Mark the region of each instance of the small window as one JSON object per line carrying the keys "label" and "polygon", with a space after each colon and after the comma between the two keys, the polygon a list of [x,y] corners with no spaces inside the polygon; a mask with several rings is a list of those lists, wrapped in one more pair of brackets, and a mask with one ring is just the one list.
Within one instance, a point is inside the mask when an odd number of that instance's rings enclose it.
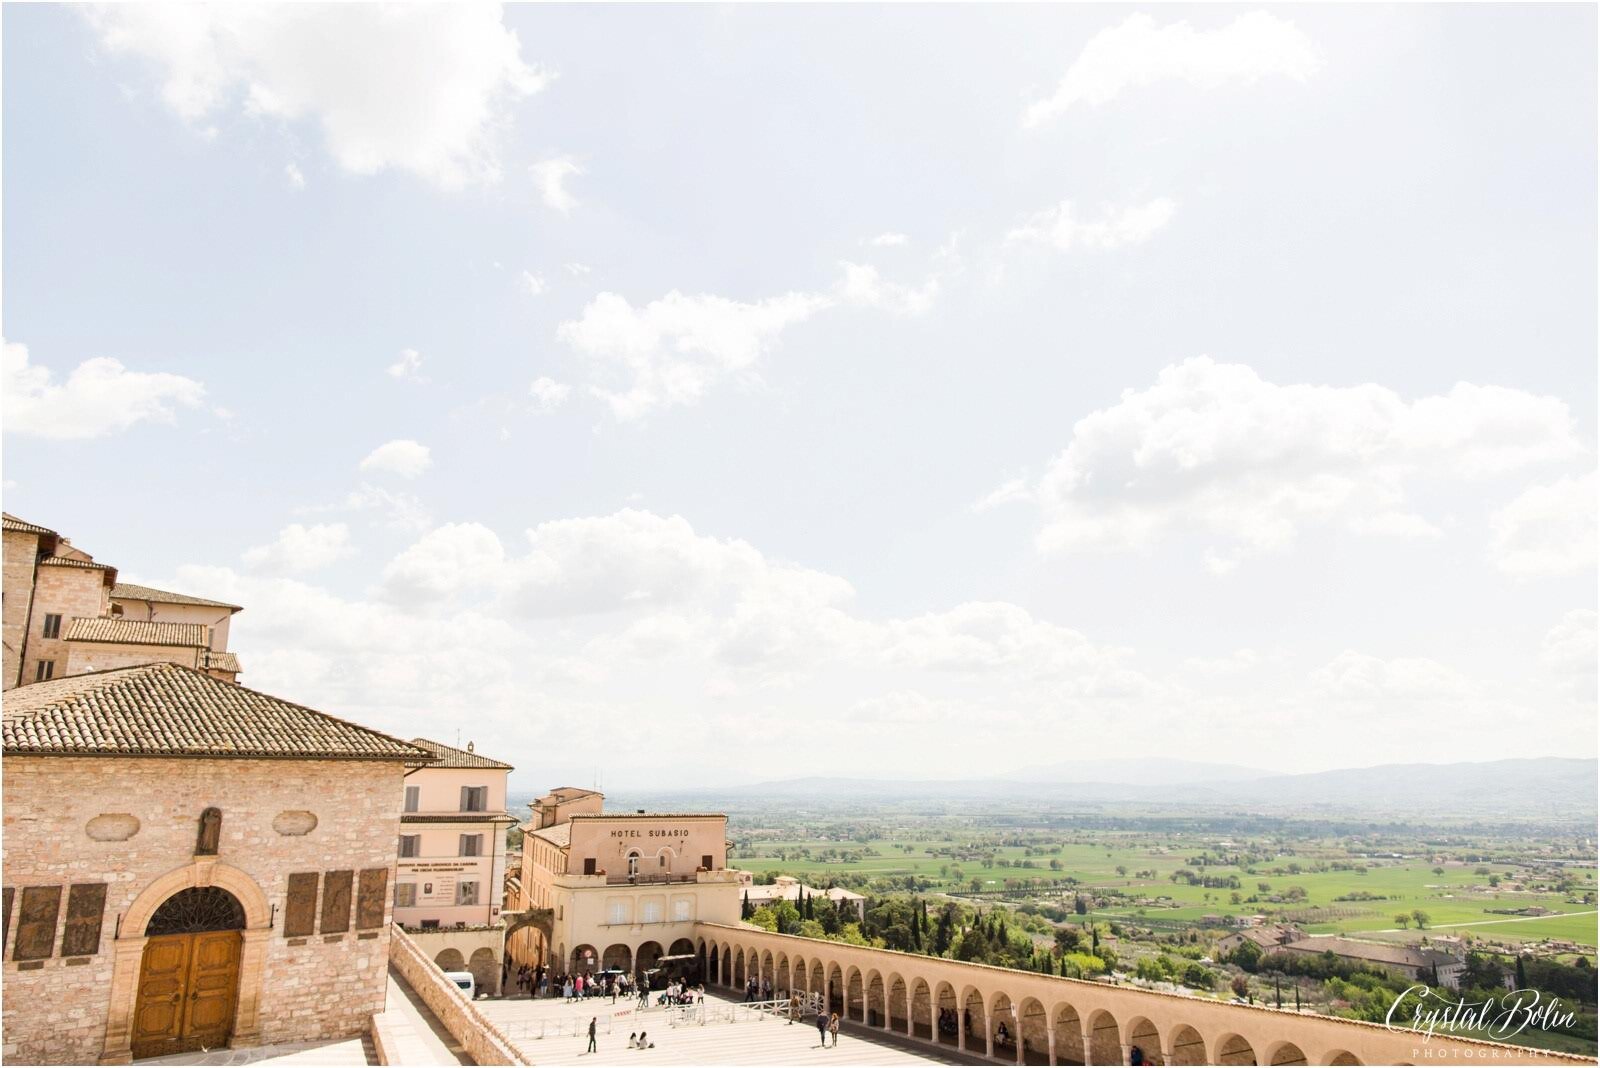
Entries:
{"label": "small window", "polygon": [[62,617],[60,614],[48,614],[44,616],[43,633],[43,637],[53,639],[59,637],[61,627]]}
{"label": "small window", "polygon": [[692,919],[692,900],[688,898],[676,898],[673,903],[673,919],[677,922],[685,922]]}
{"label": "small window", "polygon": [[37,663],[36,677],[36,681],[46,681],[52,679],[54,675],[54,661],[48,661],[42,660]]}
{"label": "small window", "polygon": [[641,922],[646,924],[661,923],[663,916],[663,902],[658,898],[646,898],[642,903]]}
{"label": "small window", "polygon": [[702,855],[701,866],[708,871],[713,869],[713,855]]}
{"label": "small window", "polygon": [[478,894],[478,881],[464,880],[456,883],[456,905],[479,905]]}
{"label": "small window", "polygon": [[420,922],[421,929],[428,930],[438,929],[440,926],[440,921],[437,919],[425,919]]}
{"label": "small window", "polygon": [[461,788],[461,804],[460,811],[467,812],[479,812],[486,811],[487,795],[487,786],[482,786]]}
{"label": "small window", "polygon": [[396,883],[395,907],[416,907],[416,893],[417,887],[415,883]]}
{"label": "small window", "polygon": [[628,923],[628,902],[623,899],[614,899],[608,902],[607,923],[611,925],[620,925]]}
{"label": "small window", "polygon": [[399,839],[399,857],[404,858],[414,858],[420,856],[420,835],[401,835]]}
{"label": "small window", "polygon": [[418,811],[420,795],[420,787],[416,786],[405,786],[404,805],[404,812],[409,813],[414,813]]}
{"label": "small window", "polygon": [[591,857],[583,860],[583,875],[592,875],[596,874],[596,859]]}
{"label": "small window", "polygon": [[483,855],[483,834],[464,834],[459,836],[459,855],[465,857],[477,857]]}
{"label": "small window", "polygon": [[658,857],[658,867],[666,867],[668,862],[668,856],[664,853]]}

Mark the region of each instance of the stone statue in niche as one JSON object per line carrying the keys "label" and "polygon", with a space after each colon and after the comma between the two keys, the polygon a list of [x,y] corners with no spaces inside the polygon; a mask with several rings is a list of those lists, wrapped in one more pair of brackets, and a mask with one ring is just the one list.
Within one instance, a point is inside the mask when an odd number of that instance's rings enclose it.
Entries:
{"label": "stone statue in niche", "polygon": [[211,807],[204,810],[200,817],[196,851],[196,855],[217,855],[219,849],[222,815],[220,809]]}

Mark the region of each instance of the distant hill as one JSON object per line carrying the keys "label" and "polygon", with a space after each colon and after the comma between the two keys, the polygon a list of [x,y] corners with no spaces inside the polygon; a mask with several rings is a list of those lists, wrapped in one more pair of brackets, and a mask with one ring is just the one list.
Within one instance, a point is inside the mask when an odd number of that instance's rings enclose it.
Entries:
{"label": "distant hill", "polygon": [[1140,803],[1175,807],[1227,807],[1269,812],[1285,809],[1308,814],[1341,811],[1390,812],[1423,821],[1482,815],[1525,815],[1570,819],[1594,813],[1600,780],[1600,761],[1590,758],[1533,758],[1471,763],[1399,764],[1288,775],[1269,775],[1238,766],[1159,760],[1078,761],[1026,769],[1015,778],[978,780],[884,780],[829,777],[809,777],[724,788],[639,792],[640,798],[693,798],[716,804],[748,806],[765,802],[868,801],[1023,801],[1095,804]]}

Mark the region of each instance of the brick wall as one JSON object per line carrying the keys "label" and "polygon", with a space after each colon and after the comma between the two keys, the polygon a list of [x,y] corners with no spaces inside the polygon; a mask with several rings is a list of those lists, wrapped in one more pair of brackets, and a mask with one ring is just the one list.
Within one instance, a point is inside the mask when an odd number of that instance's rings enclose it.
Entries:
{"label": "brick wall", "polygon": [[516,1046],[469,1001],[462,990],[444,977],[443,973],[422,951],[406,932],[396,927],[392,933],[392,962],[395,968],[477,1065],[505,1064],[518,1065],[533,1063],[520,1053]]}
{"label": "brick wall", "polygon": [[[4,885],[20,896],[23,886],[109,883],[98,953],[69,962],[59,956],[61,929],[58,922],[54,956],[27,970],[11,958],[19,920],[15,901],[5,944],[3,1058],[10,1062],[94,1064],[102,1052],[112,985],[113,944],[118,918],[153,879],[192,863],[200,813],[212,805],[224,813],[218,861],[246,872],[277,908],[275,926],[266,939],[259,1004],[262,1043],[343,1038],[363,1033],[372,1015],[384,1009],[394,865],[402,768],[396,763],[333,761],[182,760],[7,757],[3,785]],[[289,873],[374,868],[389,869],[384,925],[375,930],[312,935],[295,945],[281,934]],[[86,834],[86,823],[100,814],[130,813],[141,822],[138,832],[125,841],[95,841]],[[280,835],[273,825],[281,811],[315,812],[318,825],[303,836]]]}
{"label": "brick wall", "polygon": [[199,668],[201,651],[195,647],[74,641],[62,643],[68,650],[65,663],[57,662],[57,676],[107,670],[158,662],[169,662],[192,668]]}
{"label": "brick wall", "polygon": [[3,610],[0,614],[3,631],[4,658],[3,663],[4,689],[17,685],[19,664],[34,577],[35,562],[38,549],[38,536],[15,531],[5,531],[3,537]]}
{"label": "brick wall", "polygon": [[48,639],[43,636],[46,614],[62,615],[61,634],[65,634],[74,617],[101,617],[109,610],[108,592],[104,583],[105,573],[99,570],[62,567],[39,567],[37,575],[34,603],[28,641],[28,654],[22,681],[26,684],[35,680],[37,662],[45,660],[55,661],[55,678],[67,675],[68,643],[60,639]]}

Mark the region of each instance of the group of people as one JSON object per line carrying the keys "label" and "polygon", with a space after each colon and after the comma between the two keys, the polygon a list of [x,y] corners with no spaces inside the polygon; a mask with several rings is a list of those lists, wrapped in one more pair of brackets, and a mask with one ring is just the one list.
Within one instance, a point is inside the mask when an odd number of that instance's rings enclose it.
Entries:
{"label": "group of people", "polygon": [[937,1024],[940,1035],[956,1036],[960,1031],[960,1023],[955,1008],[941,1008],[939,1011]]}
{"label": "group of people", "polygon": [[517,969],[514,979],[516,990],[526,997],[547,996],[549,985],[547,970],[543,964],[536,967],[524,964]]}
{"label": "group of people", "polygon": [[[686,981],[674,980],[662,991],[657,1000],[658,1005],[690,1005],[704,1002],[705,990],[704,984],[691,988]],[[648,1000],[648,991],[641,991],[640,1007],[646,1007]]]}
{"label": "group of people", "polygon": [[581,973],[576,975],[563,975],[557,980],[562,997],[569,1003],[595,997],[609,997],[613,1003],[621,996],[632,997],[637,991],[642,1002],[648,995],[647,989],[633,977],[624,973],[603,973],[597,976],[592,973]]}
{"label": "group of people", "polygon": [[752,975],[745,984],[745,990],[744,1003],[773,1000],[773,987],[770,979],[764,977],[758,978]]}
{"label": "group of people", "polygon": [[831,1037],[833,1047],[837,1047],[840,1024],[840,1017],[838,1013],[830,1013],[823,1009],[816,1014],[815,1024],[819,1033],[820,1044],[824,1048],[828,1048]]}

